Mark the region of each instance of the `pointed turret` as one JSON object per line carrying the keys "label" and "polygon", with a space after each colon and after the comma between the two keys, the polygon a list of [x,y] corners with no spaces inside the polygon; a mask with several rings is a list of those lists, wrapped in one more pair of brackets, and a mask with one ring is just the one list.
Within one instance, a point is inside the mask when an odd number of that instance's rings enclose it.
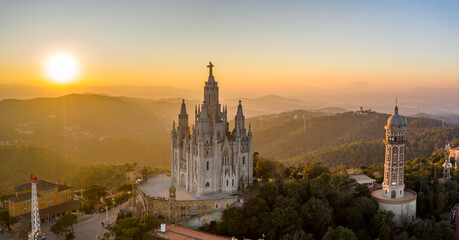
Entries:
{"label": "pointed turret", "polygon": [[245,116],[244,118],[241,101],[240,99],[239,102],[237,113],[235,117],[235,127],[234,131],[238,137],[240,134],[245,135]]}
{"label": "pointed turret", "polygon": [[183,135],[185,135],[190,132],[187,130],[189,129],[188,124],[188,114],[187,114],[185,101],[183,98],[182,102],[181,109],[179,116],[179,125],[178,132],[182,134]]}
{"label": "pointed turret", "polygon": [[243,116],[243,112],[242,107],[241,100],[239,100],[239,103],[237,111],[237,115],[239,116]]}
{"label": "pointed turret", "polygon": [[180,115],[187,115],[186,107],[185,103],[185,99],[182,99],[181,110]]}
{"label": "pointed turret", "polygon": [[174,137],[176,133],[175,121],[174,119],[171,133]]}

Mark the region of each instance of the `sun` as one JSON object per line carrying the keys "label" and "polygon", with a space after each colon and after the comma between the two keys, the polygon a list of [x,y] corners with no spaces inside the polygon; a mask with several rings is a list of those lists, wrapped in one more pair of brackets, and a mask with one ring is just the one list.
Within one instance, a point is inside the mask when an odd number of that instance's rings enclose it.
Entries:
{"label": "sun", "polygon": [[77,77],[79,69],[78,68],[78,64],[74,57],[70,54],[66,53],[58,53],[53,55],[46,61],[45,65],[45,69],[47,76],[51,78],[51,80],[57,83],[64,84],[72,82]]}

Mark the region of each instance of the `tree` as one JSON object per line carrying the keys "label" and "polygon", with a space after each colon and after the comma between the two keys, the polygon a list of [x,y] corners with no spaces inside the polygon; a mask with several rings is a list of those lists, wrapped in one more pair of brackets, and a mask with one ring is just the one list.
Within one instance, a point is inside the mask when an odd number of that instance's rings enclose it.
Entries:
{"label": "tree", "polygon": [[242,237],[247,230],[247,225],[243,215],[243,211],[241,209],[237,208],[233,208],[229,209],[223,213],[222,220],[226,223],[224,226],[226,234],[233,235],[238,237]]}
{"label": "tree", "polygon": [[313,235],[309,233],[306,233],[302,230],[296,230],[298,231],[291,232],[284,235],[279,239],[281,240],[313,240]]}
{"label": "tree", "polygon": [[314,198],[310,198],[300,209],[301,217],[303,220],[303,228],[310,232],[314,234],[315,238],[320,238],[324,234],[327,227],[331,224],[332,218],[332,214],[333,210],[329,206],[327,200],[323,200]]}
{"label": "tree", "polygon": [[62,235],[61,234],[66,236],[66,239],[73,239],[74,237],[73,225],[75,224],[77,220],[77,216],[73,214],[67,214],[62,217],[51,227],[51,231],[58,236]]}
{"label": "tree", "polygon": [[357,238],[354,232],[350,229],[340,226],[338,226],[338,227],[334,229],[331,227],[329,227],[326,234],[324,235],[323,240],[357,240]]}
{"label": "tree", "polygon": [[310,180],[318,177],[324,173],[330,173],[329,169],[327,167],[320,163],[314,162],[307,162],[303,169],[303,178],[306,179]]}
{"label": "tree", "polygon": [[375,238],[383,239],[387,239],[389,238],[393,228],[395,224],[394,219],[393,221],[394,216],[393,212],[385,210],[384,211],[378,210],[377,212],[371,220],[370,234]]}
{"label": "tree", "polygon": [[373,199],[366,197],[358,197],[352,201],[351,207],[347,208],[346,215],[346,222],[349,227],[355,230],[359,229],[363,229],[367,228],[367,224],[371,221],[372,217],[376,214],[378,208],[377,204]]}
{"label": "tree", "polygon": [[106,188],[103,186],[95,184],[96,185],[91,185],[85,192],[84,190],[84,195],[89,202],[93,204],[98,203],[99,203],[101,198],[106,196],[107,195]]}
{"label": "tree", "polygon": [[278,178],[283,176],[284,170],[282,164],[277,161],[265,159],[262,158],[258,160],[254,169],[255,173],[256,176],[261,177],[265,179],[274,178]]}
{"label": "tree", "polygon": [[105,227],[114,235],[115,235],[115,239],[120,240],[142,240],[142,234],[147,231],[157,227],[161,224],[157,221],[153,221],[147,214],[140,219],[128,214],[119,214],[116,223],[112,226]]}

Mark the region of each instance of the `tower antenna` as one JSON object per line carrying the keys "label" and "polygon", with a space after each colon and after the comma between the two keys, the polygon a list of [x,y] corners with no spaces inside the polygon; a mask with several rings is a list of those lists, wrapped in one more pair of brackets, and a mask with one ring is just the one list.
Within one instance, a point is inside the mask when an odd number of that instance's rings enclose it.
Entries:
{"label": "tower antenna", "polygon": [[31,187],[31,224],[32,228],[31,231],[28,236],[28,240],[34,240],[41,239],[40,219],[39,212],[39,207],[37,195],[37,177],[32,174],[30,175]]}

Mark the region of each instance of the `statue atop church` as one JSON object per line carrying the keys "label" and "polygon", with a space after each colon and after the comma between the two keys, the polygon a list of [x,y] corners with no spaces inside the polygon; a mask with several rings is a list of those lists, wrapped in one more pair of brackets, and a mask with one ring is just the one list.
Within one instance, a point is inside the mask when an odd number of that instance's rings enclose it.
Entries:
{"label": "statue atop church", "polygon": [[212,69],[214,66],[210,61],[208,66],[207,64],[207,66],[209,69],[209,77],[213,77],[213,73]]}

